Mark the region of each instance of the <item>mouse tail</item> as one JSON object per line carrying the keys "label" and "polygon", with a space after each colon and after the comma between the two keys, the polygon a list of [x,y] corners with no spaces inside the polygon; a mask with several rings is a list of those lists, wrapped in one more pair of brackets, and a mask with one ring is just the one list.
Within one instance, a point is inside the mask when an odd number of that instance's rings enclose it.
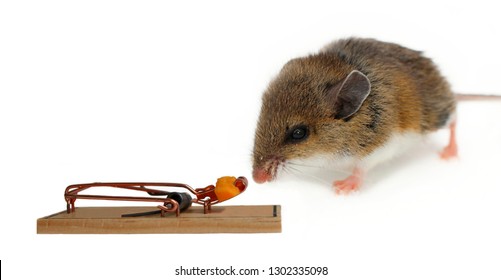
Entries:
{"label": "mouse tail", "polygon": [[455,97],[457,101],[477,101],[496,100],[501,101],[501,95],[478,94],[455,94]]}

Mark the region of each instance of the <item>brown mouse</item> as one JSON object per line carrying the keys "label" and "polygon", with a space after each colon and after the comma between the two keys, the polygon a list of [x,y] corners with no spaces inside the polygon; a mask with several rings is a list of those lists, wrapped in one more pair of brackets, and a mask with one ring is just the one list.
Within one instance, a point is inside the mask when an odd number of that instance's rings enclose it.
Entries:
{"label": "brown mouse", "polygon": [[372,167],[398,153],[401,146],[442,128],[450,128],[450,141],[441,153],[443,159],[457,156],[457,146],[455,138],[456,113],[456,96],[433,62],[418,52],[396,44],[383,42],[372,39],[350,38],[333,42],[315,54],[291,60],[283,67],[278,75],[269,85],[262,98],[262,106],[255,134],[253,154],[253,178],[258,184],[274,180],[279,169],[294,161],[316,157],[323,157],[333,161],[349,162],[353,173],[345,179],[333,182],[336,193],[348,193],[359,188],[367,171]]}

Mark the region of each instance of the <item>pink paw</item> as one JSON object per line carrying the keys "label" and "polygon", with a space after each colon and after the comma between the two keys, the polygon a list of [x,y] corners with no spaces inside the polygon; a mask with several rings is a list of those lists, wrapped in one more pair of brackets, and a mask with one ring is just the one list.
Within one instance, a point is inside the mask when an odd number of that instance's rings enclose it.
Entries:
{"label": "pink paw", "polygon": [[446,146],[440,154],[440,157],[445,160],[451,159],[457,157],[458,155],[458,146],[456,140],[456,122],[453,122],[450,126],[450,137],[448,145]]}
{"label": "pink paw", "polygon": [[452,143],[444,148],[440,154],[441,159],[446,160],[448,160],[454,158],[458,156],[458,152],[457,145],[454,143]]}
{"label": "pink paw", "polygon": [[347,178],[343,180],[336,181],[333,183],[336,194],[348,194],[352,192],[357,191],[358,189],[361,184],[361,178],[358,176],[352,175]]}

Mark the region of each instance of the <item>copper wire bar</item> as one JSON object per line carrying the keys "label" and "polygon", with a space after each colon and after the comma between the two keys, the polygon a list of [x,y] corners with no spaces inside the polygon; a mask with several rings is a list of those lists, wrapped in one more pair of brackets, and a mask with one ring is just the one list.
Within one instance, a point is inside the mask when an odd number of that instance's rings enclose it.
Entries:
{"label": "copper wire bar", "polygon": [[170,198],[147,197],[131,196],[119,196],[97,195],[80,194],[78,193],[93,187],[110,187],[145,192],[151,195],[168,195],[170,192],[163,191],[155,189],[147,188],[144,186],[171,187],[177,187],[184,188],[195,194],[195,190],[188,185],[176,183],[145,183],[141,182],[139,183],[101,183],[79,184],[68,186],[65,191],[65,199],[67,203],[67,213],[75,212],[75,202],[77,199],[100,200],[125,201],[163,202],[165,204],[157,206],[161,211],[161,215],[164,216],[165,212],[176,212],[176,215],[179,215],[179,206],[178,202]]}

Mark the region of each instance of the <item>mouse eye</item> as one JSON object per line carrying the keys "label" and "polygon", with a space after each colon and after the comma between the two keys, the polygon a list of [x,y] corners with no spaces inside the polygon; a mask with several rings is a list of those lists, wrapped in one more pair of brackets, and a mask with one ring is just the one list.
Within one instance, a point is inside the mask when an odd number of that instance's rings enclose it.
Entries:
{"label": "mouse eye", "polygon": [[307,139],[309,133],[308,128],[306,125],[298,125],[300,126],[296,126],[288,130],[287,135],[287,142],[296,142],[301,141]]}
{"label": "mouse eye", "polygon": [[293,132],[292,134],[292,138],[296,140],[303,139],[306,135],[306,130],[302,128],[296,128]]}

